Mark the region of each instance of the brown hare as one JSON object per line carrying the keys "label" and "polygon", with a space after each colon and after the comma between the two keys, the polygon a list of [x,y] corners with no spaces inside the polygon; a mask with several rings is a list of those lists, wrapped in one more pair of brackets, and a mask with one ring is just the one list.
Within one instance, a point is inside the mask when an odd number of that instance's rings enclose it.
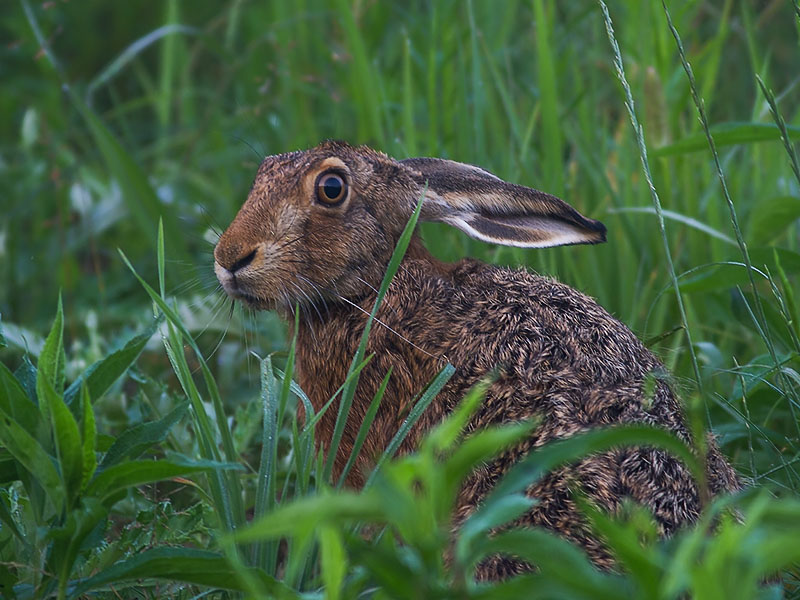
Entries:
{"label": "brown hare", "polygon": [[[378,312],[367,350],[375,355],[363,371],[334,466],[341,473],[371,399],[390,366],[394,371],[357,466],[348,474],[348,483],[356,488],[401,424],[409,401],[441,369],[444,356],[457,370],[405,441],[400,451],[411,451],[425,432],[443,418],[481,377],[498,368],[499,375],[469,426],[473,430],[490,424],[536,417],[542,421],[530,438],[474,473],[461,490],[455,520],[461,522],[516,460],[531,448],[592,428],[622,423],[646,423],[663,427],[690,443],[681,405],[663,377],[656,377],[651,398],[642,397],[646,379],[665,368],[628,328],[585,295],[552,279],[467,259],[449,265],[432,257],[415,234]],[[297,332],[296,377],[317,411],[343,382],[395,245],[423,193],[421,220],[447,223],[482,241],[530,248],[605,242],[605,227],[549,194],[506,182],[479,167],[436,158],[393,159],[369,148],[329,140],[312,149],[267,157],[260,166],[248,198],[215,247],[215,271],[226,293],[254,308],[277,310],[286,317],[296,302],[307,309]],[[576,483],[597,505],[614,512],[626,496],[651,509],[664,535],[698,517],[701,502],[697,485],[684,465],[667,453],[650,448],[625,448],[593,456],[570,468],[558,470],[527,491],[540,501],[516,524],[547,527],[580,544],[599,567],[613,565],[602,544],[589,533],[572,494]],[[706,459],[711,493],[738,490],[738,478],[711,440]],[[478,578],[498,578],[523,570],[526,564],[498,556],[479,566]],[[318,422],[318,442],[328,447],[336,417],[335,406]]]}

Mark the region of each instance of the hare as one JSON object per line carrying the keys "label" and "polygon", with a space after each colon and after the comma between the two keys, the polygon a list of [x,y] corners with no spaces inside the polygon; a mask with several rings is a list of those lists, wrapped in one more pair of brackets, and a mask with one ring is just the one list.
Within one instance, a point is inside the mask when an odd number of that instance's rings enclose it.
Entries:
{"label": "hare", "polygon": [[[371,399],[390,367],[394,371],[356,467],[348,473],[347,484],[357,488],[404,418],[410,400],[449,360],[457,370],[405,440],[400,452],[412,451],[422,435],[451,411],[470,387],[495,368],[500,373],[468,427],[473,430],[492,424],[538,417],[541,421],[529,439],[476,471],[463,486],[454,518],[457,524],[469,515],[504,472],[531,448],[593,428],[622,423],[645,423],[663,427],[691,444],[680,403],[663,377],[656,376],[652,396],[644,398],[645,381],[665,368],[631,331],[591,298],[552,279],[467,259],[450,265],[433,258],[415,233],[378,313],[366,350],[375,354],[362,373],[334,466],[335,473],[341,473]],[[604,242],[605,225],[585,217],[555,196],[504,181],[479,167],[437,158],[394,159],[371,148],[329,140],[312,149],[265,157],[246,202],[215,247],[215,272],[226,293],[255,309],[276,310],[287,318],[297,302],[305,312],[297,333],[296,378],[318,411],[344,380],[395,245],[423,193],[420,220],[444,222],[482,241],[528,248]],[[613,562],[601,542],[592,536],[572,496],[577,484],[601,508],[614,512],[626,496],[651,509],[663,536],[696,519],[702,506],[698,487],[686,467],[671,455],[653,448],[631,447],[603,453],[553,473],[527,491],[539,502],[514,525],[543,526],[581,545],[598,567],[612,568]],[[708,485],[713,494],[739,489],[738,477],[711,439],[707,455]],[[497,556],[479,566],[478,579],[496,579],[528,569],[527,564]],[[317,440],[328,448],[336,417],[335,405],[318,422]]]}

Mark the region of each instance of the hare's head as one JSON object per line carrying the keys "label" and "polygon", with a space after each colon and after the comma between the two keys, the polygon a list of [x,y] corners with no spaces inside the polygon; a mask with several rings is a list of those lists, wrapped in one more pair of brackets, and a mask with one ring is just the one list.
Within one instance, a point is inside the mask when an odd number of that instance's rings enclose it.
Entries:
{"label": "hare's head", "polygon": [[514,246],[535,247],[604,242],[606,229],[600,222],[585,218],[563,201],[542,192],[505,182],[478,167],[436,158],[416,158],[398,161],[366,147],[354,147],[342,142],[327,141],[312,149],[267,157],[261,165],[248,198],[215,247],[215,271],[226,292],[256,308],[286,308],[297,302],[311,302],[316,298],[358,298],[379,285],[395,244],[420,198],[425,195],[420,220],[445,222],[480,240]]}

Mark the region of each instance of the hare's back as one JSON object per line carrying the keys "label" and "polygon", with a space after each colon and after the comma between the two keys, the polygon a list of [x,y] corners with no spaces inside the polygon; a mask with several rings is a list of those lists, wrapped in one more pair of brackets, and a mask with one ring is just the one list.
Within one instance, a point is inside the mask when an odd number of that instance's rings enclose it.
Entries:
{"label": "hare's back", "polygon": [[452,272],[456,300],[451,314],[457,320],[452,345],[446,354],[465,376],[465,381],[499,366],[502,373],[491,395],[501,399],[486,406],[488,421],[506,421],[538,414],[554,425],[553,436],[560,437],[592,426],[622,422],[645,422],[664,426],[687,437],[679,403],[670,389],[664,366],[625,325],[611,315],[592,298],[566,285],[521,269],[510,269],[463,260]]}

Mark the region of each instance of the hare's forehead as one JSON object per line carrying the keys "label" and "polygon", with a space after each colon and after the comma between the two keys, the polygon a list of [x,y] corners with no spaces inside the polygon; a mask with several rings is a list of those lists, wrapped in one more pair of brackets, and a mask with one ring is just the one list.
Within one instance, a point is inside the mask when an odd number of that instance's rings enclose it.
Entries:
{"label": "hare's forehead", "polygon": [[258,171],[258,178],[270,179],[301,180],[310,175],[314,175],[326,169],[332,168],[349,171],[348,165],[343,158],[334,154],[307,152],[294,152],[266,157],[262,162]]}

